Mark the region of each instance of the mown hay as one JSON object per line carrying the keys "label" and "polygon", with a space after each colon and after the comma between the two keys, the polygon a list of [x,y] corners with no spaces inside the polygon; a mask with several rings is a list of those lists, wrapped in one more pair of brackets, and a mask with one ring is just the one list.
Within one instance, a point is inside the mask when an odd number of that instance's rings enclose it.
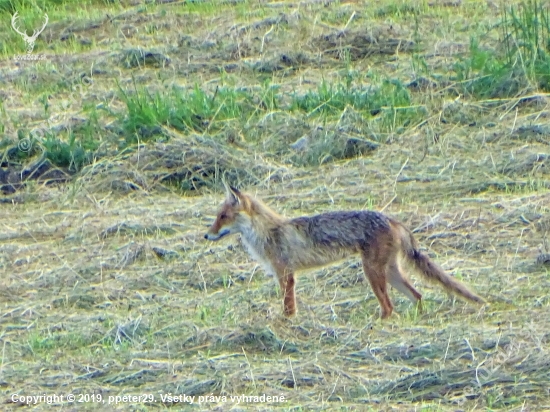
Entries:
{"label": "mown hay", "polygon": [[387,55],[392,55],[398,52],[409,52],[414,50],[415,43],[409,40],[390,36],[393,29],[389,28],[388,30],[384,29],[367,31],[365,30],[344,30],[321,36],[314,41],[314,46],[321,50],[325,54],[329,55],[338,59],[343,59],[348,53],[351,60],[355,60],[362,59],[369,56],[378,54]]}
{"label": "mown hay", "polygon": [[161,143],[142,145],[123,152],[113,160],[93,164],[83,170],[80,182],[93,190],[112,190],[124,192],[134,190],[149,191],[174,186],[185,191],[197,191],[204,188],[222,187],[221,180],[223,178],[235,184],[252,185],[269,181],[280,181],[288,174],[284,168],[267,161],[260,157],[239,149],[221,145],[209,136],[194,135],[174,138],[167,143]]}

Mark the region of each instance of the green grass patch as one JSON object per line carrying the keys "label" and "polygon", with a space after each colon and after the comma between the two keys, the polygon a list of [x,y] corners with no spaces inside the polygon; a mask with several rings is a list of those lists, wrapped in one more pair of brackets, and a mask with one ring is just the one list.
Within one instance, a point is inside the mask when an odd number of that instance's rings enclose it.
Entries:
{"label": "green grass patch", "polygon": [[98,336],[87,336],[83,333],[67,332],[62,331],[54,332],[47,331],[49,332],[33,333],[28,336],[28,347],[34,355],[44,355],[61,351],[72,351],[79,350],[94,343],[102,337]]}
{"label": "green grass patch", "polygon": [[46,151],[47,158],[54,164],[58,166],[67,168],[71,171],[78,171],[84,166],[91,163],[95,151],[99,146],[99,142],[95,139],[84,136],[77,137],[76,133],[70,131],[67,143],[50,134],[47,135],[42,144]]}
{"label": "green grass patch", "polygon": [[456,79],[459,83],[459,88],[462,93],[479,98],[484,98],[507,97],[515,95],[526,85],[523,78],[503,59],[494,54],[494,51],[481,48],[478,39],[472,39],[470,43],[469,56],[462,60],[460,60],[454,64],[454,70],[457,76]]}
{"label": "green grass patch", "polygon": [[4,158],[13,161],[23,161],[41,155],[57,167],[61,167],[71,172],[76,172],[93,161],[102,142],[99,130],[97,114],[93,111],[84,123],[70,130],[57,133],[51,131],[19,129],[17,144],[14,145],[10,139],[4,139],[0,145],[4,150]]}
{"label": "green grass patch", "polygon": [[220,130],[226,122],[243,120],[258,110],[264,110],[261,106],[255,107],[252,102],[252,96],[243,91],[227,88],[217,88],[214,93],[208,93],[197,85],[190,91],[181,91],[176,89],[166,92],[150,92],[144,88],[138,88],[134,83],[134,89],[132,93],[119,88],[119,96],[127,106],[127,113],[123,114],[122,122],[124,126],[126,141],[129,145],[139,140],[144,141],[154,137],[162,136],[162,131],[158,126],[169,126],[185,132],[215,132]]}
{"label": "green grass patch", "polygon": [[525,2],[518,6],[505,7],[502,21],[504,46],[507,64],[512,67],[519,66],[526,77],[540,88],[546,91],[550,90],[550,12],[547,5],[535,0]]}
{"label": "green grass patch", "polygon": [[479,98],[503,98],[515,96],[521,94],[523,90],[539,90],[546,91],[550,90],[550,19],[548,9],[539,2],[534,0],[515,5],[503,7],[499,25],[501,31],[500,40],[500,47],[496,51],[485,48],[477,37],[472,37],[468,56],[457,61],[453,67],[460,85],[459,89],[463,93]]}
{"label": "green grass patch", "polygon": [[395,2],[393,3],[385,4],[377,8],[374,12],[375,17],[380,18],[392,17],[393,18],[409,15],[414,15],[419,13],[420,9],[418,5],[407,2]]}
{"label": "green grass patch", "polygon": [[316,91],[311,91],[303,95],[294,94],[290,109],[303,111],[309,116],[316,116],[331,117],[340,116],[345,109],[349,107],[364,115],[367,121],[376,117],[380,125],[380,131],[395,131],[398,127],[407,125],[412,121],[420,121],[423,115],[423,110],[412,105],[410,93],[399,80],[383,80],[379,87],[352,87],[351,80],[344,84],[330,84],[326,82],[322,82]]}

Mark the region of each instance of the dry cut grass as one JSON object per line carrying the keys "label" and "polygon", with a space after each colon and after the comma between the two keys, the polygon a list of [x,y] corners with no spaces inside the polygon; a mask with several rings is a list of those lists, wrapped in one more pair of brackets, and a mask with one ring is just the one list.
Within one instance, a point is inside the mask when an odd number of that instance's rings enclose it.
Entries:
{"label": "dry cut grass", "polygon": [[[56,72],[44,66],[25,82],[30,65],[10,73],[4,60],[1,73],[9,84],[2,115],[5,134],[55,121],[59,137],[71,130],[100,141],[95,157],[76,171],[61,165],[64,184],[23,178],[12,147],[3,159],[0,181],[9,193],[1,198],[2,228],[0,232],[0,373],[1,409],[17,409],[11,395],[69,394],[108,397],[152,394],[139,403],[55,403],[58,410],[284,410],[487,410],[530,411],[550,409],[548,233],[550,226],[548,134],[545,123],[549,115],[547,95],[520,83],[517,96],[498,98],[460,94],[460,82],[443,76],[468,49],[470,35],[488,32],[484,47],[494,46],[495,3],[466,2],[425,4],[340,2],[225,4],[217,6],[181,3],[140,8],[123,5],[109,20],[100,19],[91,25],[49,26],[51,45],[63,33],[72,35],[75,56],[56,54]],[[298,275],[298,316],[283,319],[279,289],[244,252],[236,236],[211,244],[202,238],[222,199],[219,182],[223,176],[290,217],[344,209],[379,209],[405,222],[436,262],[488,300],[481,308],[455,299],[411,274],[425,298],[426,313],[416,313],[407,300],[391,291],[397,314],[382,323],[377,302],[354,259]],[[159,92],[166,82],[189,91],[197,82],[219,100],[218,84],[248,90],[251,98],[232,119],[226,99],[209,119],[192,117],[193,131],[169,122],[136,128],[116,84],[128,91],[137,82]],[[340,93],[314,108],[324,84],[343,84],[351,72],[355,86],[378,87],[386,77],[401,80],[411,97],[408,107],[362,106],[361,94]],[[76,101],[63,103],[75,92],[58,78],[73,78],[93,66],[97,70]],[[283,402],[238,402],[230,396],[284,396]],[[265,97],[266,77],[279,88],[281,107]],[[155,53],[128,53],[148,40],[154,41]],[[46,113],[35,93],[52,93]],[[168,394],[194,396],[194,404],[176,402]],[[399,97],[400,89],[391,82],[383,83]],[[50,410],[52,406],[40,401],[33,409]],[[293,91],[310,98],[292,100]],[[86,112],[93,101],[99,112]]]}
{"label": "dry cut grass", "polygon": [[[482,407],[543,407],[548,397],[548,281],[548,270],[534,264],[548,227],[548,194],[522,191],[450,198],[445,183],[402,183],[394,195],[395,170],[363,160],[323,168],[323,177],[297,171],[291,180],[253,191],[290,216],[329,210],[369,207],[385,211],[407,223],[438,262],[470,285],[491,304],[481,308],[447,298],[441,290],[422,284],[428,311],[418,315],[401,296],[393,294],[398,314],[385,323],[378,320],[378,303],[363,280],[359,262],[352,260],[300,275],[298,286],[299,315],[293,320],[282,319],[280,298],[274,284],[246,256],[236,238],[209,245],[201,238],[221,198],[221,193],[183,198],[172,193],[149,196],[139,193],[124,197],[91,195],[74,197],[66,191],[40,191],[44,201],[4,206],[2,299],[3,347],[2,376],[5,394],[69,390],[76,393],[101,393],[104,397],[132,393],[207,395],[285,395],[284,408],[331,409],[335,407],[408,410],[418,404],[445,410],[453,405],[472,410]],[[229,403],[215,402],[201,405],[198,409],[227,408]],[[410,176],[426,167],[421,164],[406,167]],[[389,150],[386,159],[403,157],[398,150]],[[268,408],[252,402],[250,408]]]}

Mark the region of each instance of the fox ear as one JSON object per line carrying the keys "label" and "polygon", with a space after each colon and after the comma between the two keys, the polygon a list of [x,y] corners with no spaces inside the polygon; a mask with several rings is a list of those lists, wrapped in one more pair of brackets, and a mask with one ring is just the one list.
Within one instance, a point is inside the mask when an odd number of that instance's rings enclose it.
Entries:
{"label": "fox ear", "polygon": [[226,179],[222,180],[222,182],[226,192],[226,194],[229,194],[230,192],[230,187],[226,181],[224,180]]}
{"label": "fox ear", "polygon": [[237,196],[240,196],[241,194],[241,193],[238,189],[233,186],[229,186],[229,190],[234,194]]}
{"label": "fox ear", "polygon": [[240,191],[236,188],[232,186],[226,184],[227,197],[231,202],[234,205],[240,204],[240,200],[242,195]]}

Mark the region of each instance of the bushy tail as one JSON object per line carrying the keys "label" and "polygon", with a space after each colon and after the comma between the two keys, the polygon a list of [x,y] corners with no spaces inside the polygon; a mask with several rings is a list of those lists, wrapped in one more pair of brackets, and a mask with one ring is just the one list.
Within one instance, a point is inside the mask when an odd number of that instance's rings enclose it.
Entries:
{"label": "bushy tail", "polygon": [[404,253],[408,260],[413,263],[417,270],[430,281],[434,281],[442,285],[448,291],[456,294],[468,300],[478,303],[484,303],[483,299],[468,289],[467,287],[457,280],[444,272],[445,271],[434,262],[425,254],[418,250],[418,245],[411,232],[402,225],[400,225],[401,241]]}

